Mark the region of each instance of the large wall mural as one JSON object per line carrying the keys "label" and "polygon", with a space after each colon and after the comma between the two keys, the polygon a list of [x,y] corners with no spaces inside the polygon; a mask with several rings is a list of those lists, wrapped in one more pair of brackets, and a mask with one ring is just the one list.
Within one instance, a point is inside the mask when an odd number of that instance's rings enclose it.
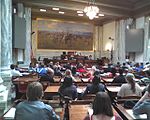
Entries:
{"label": "large wall mural", "polygon": [[37,48],[40,49],[61,50],[93,50],[93,26],[88,24],[71,22],[54,21],[44,20],[38,20],[38,33],[37,40],[38,40],[37,44]]}

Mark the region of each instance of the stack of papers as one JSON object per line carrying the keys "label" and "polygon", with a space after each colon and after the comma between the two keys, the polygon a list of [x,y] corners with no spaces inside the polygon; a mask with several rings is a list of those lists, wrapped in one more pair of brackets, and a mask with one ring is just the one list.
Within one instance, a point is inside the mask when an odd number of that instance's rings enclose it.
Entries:
{"label": "stack of papers", "polygon": [[147,120],[147,115],[146,114],[138,115],[134,115],[132,110],[126,110],[129,115],[134,119],[136,119],[140,120],[138,119],[143,120]]}
{"label": "stack of papers", "polygon": [[5,119],[14,119],[15,115],[16,108],[12,107],[4,116]]}

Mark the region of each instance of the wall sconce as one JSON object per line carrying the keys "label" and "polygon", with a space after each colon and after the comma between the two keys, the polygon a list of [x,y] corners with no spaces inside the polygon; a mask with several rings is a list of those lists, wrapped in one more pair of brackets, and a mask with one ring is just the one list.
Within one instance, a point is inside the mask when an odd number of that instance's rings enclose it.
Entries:
{"label": "wall sconce", "polygon": [[111,43],[107,43],[105,47],[105,51],[111,51],[112,48],[112,44]]}

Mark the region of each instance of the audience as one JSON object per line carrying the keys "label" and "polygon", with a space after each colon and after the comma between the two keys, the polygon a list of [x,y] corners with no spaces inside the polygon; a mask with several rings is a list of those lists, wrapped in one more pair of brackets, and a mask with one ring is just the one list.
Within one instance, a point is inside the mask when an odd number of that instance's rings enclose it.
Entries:
{"label": "audience", "polygon": [[60,87],[58,91],[58,92],[64,96],[67,96],[73,99],[76,99],[78,95],[76,86],[74,85],[73,84],[73,79],[70,77],[66,77],[65,76],[64,81]]}
{"label": "audience", "polygon": [[147,120],[150,120],[150,83],[147,90],[145,93],[141,98],[136,104],[133,108],[133,112],[135,115],[146,114],[147,114]]}
{"label": "audience", "polygon": [[126,76],[126,79],[127,83],[122,84],[122,85],[118,93],[117,94],[118,97],[122,97],[134,95],[141,96],[142,95],[142,91],[140,87],[136,82],[135,84],[134,75],[132,73],[128,73]]}
{"label": "audience", "polygon": [[42,98],[42,97],[44,93],[43,94],[43,89],[42,85],[38,82],[33,82],[28,85],[26,94],[27,100],[20,103],[16,106],[15,119],[13,120],[60,120],[60,119],[55,113],[53,110],[53,108],[49,105],[45,104],[39,100]]}

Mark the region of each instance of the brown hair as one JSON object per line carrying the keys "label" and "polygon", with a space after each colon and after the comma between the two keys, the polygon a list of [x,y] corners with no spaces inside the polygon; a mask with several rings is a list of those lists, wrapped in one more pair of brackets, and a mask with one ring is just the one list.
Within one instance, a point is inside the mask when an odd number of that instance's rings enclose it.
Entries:
{"label": "brown hair", "polygon": [[93,115],[103,114],[111,117],[113,116],[113,112],[111,104],[111,102],[110,98],[108,94],[104,92],[98,92],[96,95],[96,96],[93,103]]}
{"label": "brown hair", "polygon": [[41,83],[37,82],[33,82],[28,85],[26,95],[28,100],[31,101],[35,101],[41,99],[41,98],[43,94],[43,87]]}

